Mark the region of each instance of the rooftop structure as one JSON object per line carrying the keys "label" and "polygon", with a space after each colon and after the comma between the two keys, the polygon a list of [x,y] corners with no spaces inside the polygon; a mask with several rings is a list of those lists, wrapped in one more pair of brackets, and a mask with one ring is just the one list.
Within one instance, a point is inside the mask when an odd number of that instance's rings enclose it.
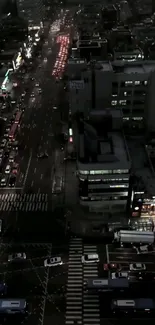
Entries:
{"label": "rooftop structure", "polygon": [[[105,111],[100,120],[100,122],[96,120],[92,113],[91,120],[91,124],[80,121],[79,128],[78,158],[77,165],[79,178],[80,196],[80,205],[87,207],[91,210],[96,208],[96,211],[111,213],[111,212],[115,213],[119,206],[120,211],[125,211],[128,199],[129,177],[131,164],[128,150],[124,136],[120,131],[121,121],[121,112],[113,113],[113,111]],[[116,118],[118,121],[114,122]]]}

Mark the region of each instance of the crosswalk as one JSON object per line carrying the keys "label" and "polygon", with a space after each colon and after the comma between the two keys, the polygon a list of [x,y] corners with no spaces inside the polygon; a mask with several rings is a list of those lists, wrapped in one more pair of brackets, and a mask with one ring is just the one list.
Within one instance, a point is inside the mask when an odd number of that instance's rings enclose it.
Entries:
{"label": "crosswalk", "polygon": [[[92,295],[87,292],[85,292],[83,296],[83,324],[86,325],[90,324],[93,325],[99,325],[100,323],[100,307],[99,298],[98,294],[92,294]],[[88,278],[97,278],[98,276],[98,267],[96,263],[91,263],[93,264],[84,264],[83,269],[83,287]],[[84,245],[84,249],[83,253],[84,255],[93,253],[93,254],[97,253],[97,247],[94,245]]]}
{"label": "crosswalk", "polygon": [[47,211],[48,209],[48,195],[43,193],[37,194],[25,194],[7,193],[5,194],[0,194],[0,211]]}
{"label": "crosswalk", "polygon": [[93,278],[98,277],[98,269],[96,264],[86,264],[82,265],[81,258],[83,254],[93,253],[97,253],[97,247],[94,245],[83,245],[82,238],[72,238],[70,242],[69,253],[68,277],[67,286],[66,311],[66,319],[65,324],[67,325],[71,324],[94,325],[100,325],[100,308],[99,297],[97,294],[91,295],[83,290],[85,281],[89,278]]}
{"label": "crosswalk", "polygon": [[67,288],[66,309],[66,325],[73,324],[74,324],[76,321],[78,325],[82,324],[82,310],[83,288],[83,271],[81,262],[82,250],[83,246],[82,243],[82,239],[78,238],[74,238],[70,240],[69,257],[68,275]]}

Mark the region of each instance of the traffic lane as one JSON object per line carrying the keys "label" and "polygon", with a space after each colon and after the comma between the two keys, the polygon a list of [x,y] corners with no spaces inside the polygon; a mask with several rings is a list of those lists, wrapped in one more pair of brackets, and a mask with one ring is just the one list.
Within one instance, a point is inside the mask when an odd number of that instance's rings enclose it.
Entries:
{"label": "traffic lane", "polygon": [[109,245],[106,245],[106,251],[107,259],[107,263],[116,263],[121,264],[122,268],[125,269],[129,269],[129,264],[137,263],[141,263],[146,265],[146,271],[155,271],[155,269],[154,254],[148,254],[150,255],[142,254],[138,254],[133,252],[132,249],[128,249],[127,253],[125,250],[125,248],[123,249],[116,248],[116,250],[111,252],[108,247],[110,246],[110,248],[113,246]]}
{"label": "traffic lane", "polygon": [[38,193],[47,193],[51,190],[51,186],[52,168],[52,161],[49,159],[45,161],[44,162],[40,167],[38,161],[36,158],[32,160],[32,161],[28,175],[26,180],[25,187],[25,191],[33,190],[31,191],[35,192],[36,191]]}
{"label": "traffic lane", "polygon": [[145,260],[148,263],[152,263],[152,262],[154,259],[155,254],[154,253],[146,254],[137,254],[133,248],[124,248],[116,247],[113,245],[106,245],[107,259],[107,260],[109,259],[111,261],[119,260],[125,263],[125,262],[129,262],[131,261],[139,263],[138,262],[140,261],[144,263],[145,263]]}

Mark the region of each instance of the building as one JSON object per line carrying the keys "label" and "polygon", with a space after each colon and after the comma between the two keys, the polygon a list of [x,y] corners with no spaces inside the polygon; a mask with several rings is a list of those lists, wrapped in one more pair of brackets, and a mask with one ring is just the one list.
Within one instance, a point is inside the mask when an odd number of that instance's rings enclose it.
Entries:
{"label": "building", "polygon": [[39,30],[41,26],[42,28],[42,23],[44,16],[44,9],[43,0],[33,0],[35,1],[27,0],[16,0],[18,13],[19,17],[26,19],[27,19],[28,23],[29,30],[34,29]]}
{"label": "building", "polygon": [[18,42],[18,49],[19,47],[19,43],[23,42],[27,38],[28,34],[28,26],[27,22],[23,19],[18,17],[13,17],[10,15],[6,15],[2,17],[0,21],[0,29],[1,33],[0,40],[1,44],[3,44],[3,47],[6,47],[8,43],[9,44],[9,49],[13,48],[11,47],[10,46],[10,41],[12,47],[12,43],[17,44]]}
{"label": "building", "polygon": [[107,107],[115,108],[116,110],[121,108],[123,120],[128,126],[138,127],[138,129],[143,129],[145,125],[149,131],[155,130],[155,117],[154,113],[155,101],[154,91],[155,87],[155,61],[141,61],[129,62],[117,60],[113,62],[101,62],[88,64],[84,61],[78,61],[76,73],[76,63],[68,61],[68,68],[66,72],[70,80],[69,86],[69,95],[70,109],[73,114],[78,111],[82,111],[87,118],[89,109],[98,110],[104,109]]}
{"label": "building", "polygon": [[89,124],[80,120],[78,131],[78,152],[77,169],[79,180],[79,196],[80,204],[91,212],[101,212],[104,214],[112,214],[126,211],[127,205],[129,198],[129,180],[131,163],[125,139],[121,131],[122,124],[121,111],[102,111],[100,115],[90,112]]}

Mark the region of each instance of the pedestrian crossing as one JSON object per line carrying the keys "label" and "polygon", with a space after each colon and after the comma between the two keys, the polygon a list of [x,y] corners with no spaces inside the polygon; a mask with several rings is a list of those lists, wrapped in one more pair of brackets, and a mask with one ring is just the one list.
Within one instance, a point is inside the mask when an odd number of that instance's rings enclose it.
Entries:
{"label": "pedestrian crossing", "polygon": [[82,264],[81,259],[82,255],[92,253],[97,253],[97,247],[94,245],[83,245],[82,238],[72,238],[70,242],[69,251],[68,279],[67,283],[66,312],[66,319],[65,324],[67,325],[71,324],[94,325],[100,325],[100,307],[99,296],[96,294],[91,295],[84,291],[85,281],[89,278],[93,278],[98,277],[98,269],[97,264]]}
{"label": "pedestrian crossing", "polygon": [[[100,323],[100,307],[99,298],[98,294],[93,294],[91,295],[87,292],[85,292],[83,296],[83,325],[89,325],[87,324],[95,325],[99,325]],[[91,263],[93,264],[84,264],[83,267],[83,288],[85,283],[89,278],[97,278],[98,276],[98,267],[96,263]],[[97,253],[97,249],[96,245],[84,245],[84,249],[83,253],[84,255],[91,254],[91,253],[95,254]]]}
{"label": "pedestrian crossing", "polygon": [[70,240],[69,254],[69,258],[68,275],[67,288],[66,309],[66,325],[73,324],[76,322],[78,325],[82,324],[82,309],[83,287],[83,271],[81,262],[82,250],[83,247],[81,238],[74,238]]}
{"label": "pedestrian crossing", "polygon": [[31,194],[25,193],[27,194],[5,193],[7,194],[0,194],[0,211],[47,211],[48,209],[48,195],[43,193],[35,194]]}

